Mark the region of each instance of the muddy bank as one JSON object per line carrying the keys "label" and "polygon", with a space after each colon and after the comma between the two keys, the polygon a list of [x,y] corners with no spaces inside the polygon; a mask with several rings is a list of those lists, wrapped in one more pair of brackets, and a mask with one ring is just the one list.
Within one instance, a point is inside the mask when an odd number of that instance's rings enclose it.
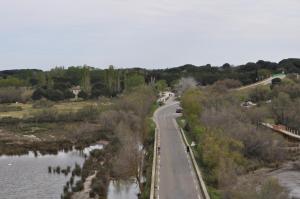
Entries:
{"label": "muddy bank", "polygon": [[9,125],[4,126],[0,126],[0,155],[19,155],[26,154],[30,151],[37,152],[37,151],[43,154],[56,154],[60,150],[66,150],[64,151],[72,150],[73,145],[78,149],[82,149],[94,143],[98,140],[105,140],[109,139],[109,133],[103,131],[100,125],[86,122],[82,122],[80,123],[62,123],[50,124],[46,123],[36,124],[19,124],[15,126]]}
{"label": "muddy bank", "polygon": [[299,164],[299,162],[289,161],[291,162],[284,163],[280,168],[276,170],[271,171],[266,175],[269,176],[276,177],[282,187],[286,188],[289,193],[290,198],[296,199],[300,199],[300,167],[296,164]]}
{"label": "muddy bank", "polygon": [[273,178],[278,180],[279,185],[285,189],[290,199],[300,199],[300,167],[295,165],[297,165],[295,161],[289,161],[282,164],[277,168],[276,169],[272,168],[262,168],[239,177],[238,180],[236,187],[244,187],[248,185],[255,184],[257,189],[259,189],[268,179]]}

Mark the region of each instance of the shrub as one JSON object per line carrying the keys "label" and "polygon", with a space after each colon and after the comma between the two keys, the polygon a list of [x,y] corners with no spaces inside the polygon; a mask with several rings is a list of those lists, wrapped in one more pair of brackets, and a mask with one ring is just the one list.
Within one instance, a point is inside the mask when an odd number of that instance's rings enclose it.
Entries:
{"label": "shrub", "polygon": [[7,87],[5,88],[0,88],[0,103],[14,103],[22,100],[22,89],[13,87]]}
{"label": "shrub", "polygon": [[78,97],[85,99],[89,98],[88,97],[88,94],[86,92],[82,91],[80,91],[78,95]]}
{"label": "shrub", "polygon": [[17,111],[22,111],[22,107],[20,106],[13,106],[5,104],[0,104],[0,112],[4,112]]}
{"label": "shrub", "polygon": [[32,120],[36,122],[52,122],[57,120],[57,116],[58,114],[57,110],[52,108],[53,109],[44,109],[40,111],[34,113],[32,118],[29,119]]}
{"label": "shrub", "polygon": [[89,193],[89,197],[91,198],[95,198],[96,195],[95,192],[91,191]]}
{"label": "shrub", "polygon": [[78,180],[76,183],[75,187],[72,187],[72,191],[74,192],[78,192],[82,190],[84,187],[82,180]]}
{"label": "shrub", "polygon": [[64,94],[59,90],[50,89],[46,90],[46,95],[47,99],[54,101],[56,101],[63,100],[64,98]]}
{"label": "shrub", "polygon": [[83,120],[92,119],[92,120],[96,118],[98,116],[99,116],[100,111],[101,111],[98,107],[94,105],[89,105],[91,106],[86,106],[80,109],[76,114],[74,118],[76,120]]}
{"label": "shrub", "polygon": [[37,101],[33,104],[33,108],[49,108],[55,105],[54,104],[54,103],[45,99],[40,99],[42,100]]}
{"label": "shrub", "polygon": [[75,95],[73,94],[74,93],[69,90],[64,90],[63,92],[65,100],[66,99],[70,99],[75,97]]}
{"label": "shrub", "polygon": [[279,78],[276,78],[272,79],[272,85],[280,84],[282,80]]}
{"label": "shrub", "polygon": [[257,87],[253,89],[252,89],[249,94],[249,96],[250,100],[254,102],[265,101],[269,100],[271,97],[271,90],[269,88],[265,87]]}
{"label": "shrub", "polygon": [[40,88],[39,88],[35,90],[32,95],[32,99],[35,100],[39,100],[46,96],[46,93],[44,89]]}

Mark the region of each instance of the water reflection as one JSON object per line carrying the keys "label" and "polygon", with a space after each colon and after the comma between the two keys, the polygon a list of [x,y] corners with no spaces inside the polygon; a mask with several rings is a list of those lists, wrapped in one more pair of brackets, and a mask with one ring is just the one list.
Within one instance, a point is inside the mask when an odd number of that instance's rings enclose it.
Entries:
{"label": "water reflection", "polygon": [[0,156],[0,198],[11,199],[41,199],[41,198],[45,199],[60,198],[63,187],[70,177],[71,174],[66,175],[50,174],[48,172],[48,166],[54,167],[59,166],[63,168],[70,166],[73,170],[75,163],[76,163],[82,166],[85,159],[84,157],[89,155],[90,151],[94,149],[102,149],[103,145],[94,145],[83,149],[85,150],[79,151],[74,149],[67,152],[63,151],[59,151],[57,155],[42,155],[38,153],[36,154],[31,151],[28,155],[14,156]]}
{"label": "water reflection", "polygon": [[139,189],[138,185],[135,180],[130,180],[128,181],[110,181],[107,198],[110,199],[136,199],[138,198],[137,195],[139,193]]}

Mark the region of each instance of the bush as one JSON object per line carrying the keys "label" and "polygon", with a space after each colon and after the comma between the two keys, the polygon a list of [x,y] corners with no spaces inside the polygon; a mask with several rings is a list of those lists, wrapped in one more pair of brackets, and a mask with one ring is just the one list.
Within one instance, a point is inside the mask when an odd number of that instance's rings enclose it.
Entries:
{"label": "bush", "polygon": [[50,89],[46,90],[46,93],[47,99],[54,101],[56,101],[63,100],[64,98],[64,94],[59,90]]}
{"label": "bush", "polygon": [[33,108],[49,108],[55,105],[54,104],[54,103],[45,99],[40,99],[42,100],[37,101],[33,104]]}
{"label": "bush", "polygon": [[5,124],[16,124],[21,122],[21,119],[17,118],[9,117],[3,117],[1,118],[0,119],[0,123]]}
{"label": "bush", "polygon": [[64,90],[63,92],[65,100],[66,99],[70,99],[75,97],[75,95],[73,94],[74,93],[69,90]]}
{"label": "bush", "polygon": [[0,112],[4,112],[17,111],[22,111],[22,107],[20,106],[14,106],[8,105],[0,104]]}
{"label": "bush", "polygon": [[35,113],[34,113],[32,118],[29,119],[32,120],[36,122],[50,122],[57,121],[57,118],[58,114],[57,110],[53,109],[44,109],[40,111],[39,111]]}
{"label": "bush", "polygon": [[46,96],[46,93],[44,89],[40,88],[39,88],[35,90],[32,95],[32,99],[35,100],[39,100]]}
{"label": "bush", "polygon": [[70,84],[68,83],[55,83],[53,86],[54,89],[57,90],[63,91],[69,89],[70,88]]}
{"label": "bush", "polygon": [[223,79],[225,80],[220,80],[214,83],[214,86],[217,87],[221,88],[227,90],[225,89],[230,89],[237,88],[242,86],[242,84],[239,80],[229,79]]}
{"label": "bush", "polygon": [[1,79],[0,80],[0,87],[8,87],[12,86],[13,87],[17,87],[26,86],[26,83],[23,81],[17,78],[13,77],[7,77],[9,78]]}
{"label": "bush", "polygon": [[5,88],[0,88],[0,103],[13,103],[17,102],[22,101],[22,90],[21,88],[7,87]]}
{"label": "bush", "polygon": [[249,97],[252,102],[266,101],[270,99],[271,97],[271,90],[267,87],[257,87],[253,89],[252,89],[249,94]]}
{"label": "bush", "polygon": [[82,91],[80,91],[78,95],[79,98],[87,99],[88,98],[88,94],[86,92]]}
{"label": "bush", "polygon": [[80,109],[76,114],[74,119],[79,120],[85,120],[89,119],[93,120],[94,119],[98,116],[99,116],[100,111],[101,111],[98,107],[94,105],[89,105],[91,106],[86,106]]}

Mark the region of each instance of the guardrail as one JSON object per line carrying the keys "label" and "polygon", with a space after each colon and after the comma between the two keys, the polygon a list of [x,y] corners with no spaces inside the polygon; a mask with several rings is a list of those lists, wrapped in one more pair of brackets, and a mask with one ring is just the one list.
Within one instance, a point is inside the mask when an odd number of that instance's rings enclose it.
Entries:
{"label": "guardrail", "polygon": [[153,156],[152,171],[151,182],[150,199],[152,199],[156,198],[156,178],[157,180],[156,176],[157,172],[156,174],[157,160],[157,138],[158,134],[157,132],[157,128],[155,128],[155,139],[154,143]]}
{"label": "guardrail", "polygon": [[207,190],[206,186],[202,177],[201,172],[195,159],[193,151],[191,147],[188,142],[184,132],[182,128],[180,128],[180,131],[184,141],[185,145],[190,147],[190,151],[189,154],[191,158],[194,169],[195,169],[197,178],[199,182],[201,191],[203,196],[204,196],[204,199],[210,199],[210,197]]}

